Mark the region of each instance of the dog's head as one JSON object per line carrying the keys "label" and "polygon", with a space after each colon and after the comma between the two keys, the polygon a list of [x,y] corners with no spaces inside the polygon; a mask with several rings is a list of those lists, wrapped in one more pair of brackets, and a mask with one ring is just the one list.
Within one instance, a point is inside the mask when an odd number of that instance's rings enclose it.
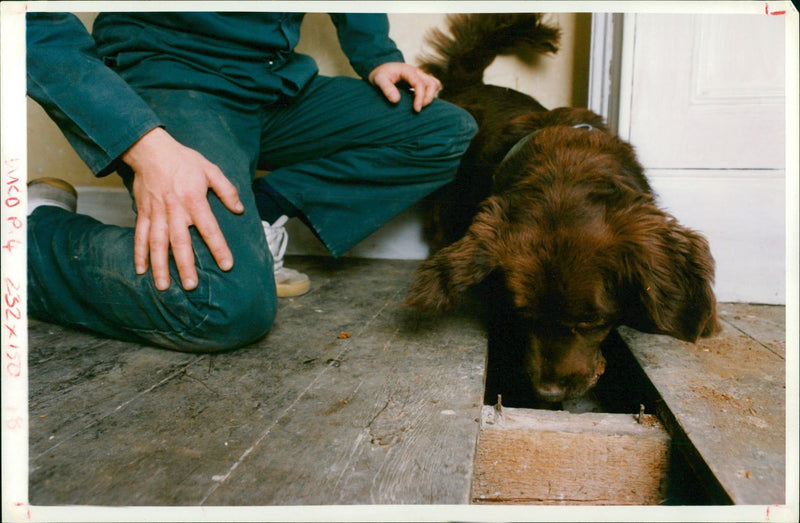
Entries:
{"label": "dog's head", "polygon": [[[482,290],[490,295],[493,342],[503,344],[495,349],[511,352],[537,396],[544,401],[556,402],[581,395],[594,385],[605,369],[605,361],[600,346],[620,317],[619,306],[614,296],[615,291],[609,280],[610,269],[603,254],[608,241],[604,231],[578,231],[571,227],[550,231],[545,228],[517,224],[503,231],[505,245],[497,255],[494,273]],[[497,324],[503,332],[498,335]]]}
{"label": "dog's head", "polygon": [[[428,310],[445,310],[454,306],[465,292],[491,277],[501,285],[493,290],[497,302],[495,314],[505,315],[510,329],[523,345],[520,363],[540,399],[554,402],[583,394],[594,385],[606,366],[599,346],[615,325],[626,324],[643,331],[667,334],[689,342],[713,333],[718,327],[712,288],[714,264],[705,238],[682,225],[656,206],[629,145],[606,133],[577,133],[570,127],[542,131],[513,161],[503,163],[505,188],[485,201],[464,237],[434,254],[419,267],[407,303]],[[640,179],[627,171],[638,171]]]}

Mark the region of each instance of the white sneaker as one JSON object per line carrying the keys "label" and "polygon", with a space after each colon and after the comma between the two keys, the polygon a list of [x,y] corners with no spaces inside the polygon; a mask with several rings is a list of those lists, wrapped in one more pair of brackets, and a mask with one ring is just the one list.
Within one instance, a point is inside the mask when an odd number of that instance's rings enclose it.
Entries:
{"label": "white sneaker", "polygon": [[288,220],[288,216],[281,216],[272,225],[262,220],[262,224],[269,248],[273,258],[275,280],[278,297],[293,297],[302,295],[310,289],[310,281],[307,275],[283,266],[283,259],[288,243],[288,234],[284,226]]}
{"label": "white sneaker", "polygon": [[28,205],[27,214],[30,215],[38,206],[53,206],[61,208],[71,212],[76,212],[77,204],[77,193],[72,185],[65,181],[57,178],[47,177],[32,180],[27,184],[28,194]]}

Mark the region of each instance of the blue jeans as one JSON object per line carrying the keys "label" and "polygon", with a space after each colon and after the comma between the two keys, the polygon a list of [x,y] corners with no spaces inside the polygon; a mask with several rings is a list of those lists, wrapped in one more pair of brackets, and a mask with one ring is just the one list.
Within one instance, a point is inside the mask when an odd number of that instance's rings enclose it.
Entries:
{"label": "blue jeans", "polygon": [[[172,286],[164,292],[156,289],[149,271],[143,275],[135,274],[133,260],[133,229],[103,224],[91,218],[52,207],[39,207],[28,219],[28,306],[31,317],[81,328],[120,339],[147,343],[182,351],[207,352],[238,348],[263,336],[272,325],[277,303],[271,260],[253,195],[264,181],[296,206],[333,255],[340,255],[409,206],[453,179],[460,159],[477,127],[467,112],[438,99],[419,114],[413,114],[409,95],[393,106],[366,82],[350,78],[318,76],[295,99],[268,106],[200,90],[141,89],[139,93],[164,121],[168,133],[214,162],[237,188],[246,211],[240,216],[229,212],[212,192],[208,200],[235,259],[233,270],[221,271],[195,229],[191,230],[199,281],[197,289],[185,292],[171,259]],[[133,174],[126,166],[118,171],[130,190]],[[266,178],[253,181],[257,167],[272,171]]]}

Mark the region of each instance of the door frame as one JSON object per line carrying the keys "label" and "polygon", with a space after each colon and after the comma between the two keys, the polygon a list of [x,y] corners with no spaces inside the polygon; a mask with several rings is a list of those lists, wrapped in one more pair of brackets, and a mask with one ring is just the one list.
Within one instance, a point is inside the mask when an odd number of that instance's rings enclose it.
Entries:
{"label": "door frame", "polygon": [[621,13],[592,13],[590,52],[590,63],[588,97],[588,108],[602,116],[611,130],[615,133],[619,133],[619,121],[621,96],[622,68],[622,49],[624,41],[623,34],[626,15]]}

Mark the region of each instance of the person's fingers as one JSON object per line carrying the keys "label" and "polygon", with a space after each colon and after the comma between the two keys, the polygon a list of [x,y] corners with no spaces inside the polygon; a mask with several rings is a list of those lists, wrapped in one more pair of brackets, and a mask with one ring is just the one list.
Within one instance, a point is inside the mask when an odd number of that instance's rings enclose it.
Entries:
{"label": "person's fingers", "polygon": [[192,246],[191,237],[188,227],[189,221],[182,208],[168,208],[167,212],[169,232],[169,241],[174,261],[183,287],[187,290],[192,290],[196,288],[198,279],[194,261],[194,254]]}
{"label": "person's fingers", "polygon": [[419,112],[433,101],[441,85],[438,79],[417,69],[413,68],[408,70],[404,78],[414,90],[414,98],[413,107],[416,112]]}
{"label": "person's fingers", "polygon": [[435,77],[412,65],[400,62],[388,62],[375,67],[368,76],[368,80],[380,89],[386,98],[393,103],[400,101],[400,92],[396,85],[402,81],[407,82],[414,94],[414,98],[412,104],[414,111],[418,112],[431,103],[441,88],[441,82]]}
{"label": "person's fingers", "polygon": [[211,211],[210,207],[207,206],[194,209],[193,222],[219,267],[224,271],[230,270],[233,266],[233,256],[215,217]]}
{"label": "person's fingers", "polygon": [[134,234],[134,267],[137,274],[142,275],[146,272],[148,267],[149,239],[150,219],[145,214],[140,212],[137,217]]}
{"label": "person's fingers", "polygon": [[168,265],[169,251],[170,233],[165,209],[156,208],[152,210],[150,229],[149,227],[148,247],[150,263],[153,278],[157,289],[162,290],[168,289],[170,285],[169,264]]}
{"label": "person's fingers", "polygon": [[427,88],[426,95],[424,101],[423,106],[429,105],[436,97],[438,93],[441,88],[441,82],[436,78],[432,76],[429,76],[429,80],[427,83]]}
{"label": "person's fingers", "polygon": [[209,187],[220,199],[227,208],[234,213],[241,214],[244,210],[244,206],[240,200],[238,192],[236,188],[215,165],[211,164],[207,171],[207,178]]}
{"label": "person's fingers", "polygon": [[221,269],[228,270],[233,266],[233,257],[212,211],[207,197],[210,188],[228,210],[237,214],[245,211],[236,188],[224,175],[220,169],[198,152],[180,144],[160,127],[151,130],[124,153],[123,159],[135,172],[133,189],[138,215],[134,238],[134,264],[137,274],[144,274],[149,266],[157,289],[164,290],[170,287],[170,253],[174,261],[183,286],[187,291],[197,287],[198,277],[190,227],[195,226]]}
{"label": "person's fingers", "polygon": [[375,78],[375,83],[383,93],[387,100],[393,103],[399,102],[401,96],[399,91],[395,84],[392,80],[384,76],[380,76]]}

